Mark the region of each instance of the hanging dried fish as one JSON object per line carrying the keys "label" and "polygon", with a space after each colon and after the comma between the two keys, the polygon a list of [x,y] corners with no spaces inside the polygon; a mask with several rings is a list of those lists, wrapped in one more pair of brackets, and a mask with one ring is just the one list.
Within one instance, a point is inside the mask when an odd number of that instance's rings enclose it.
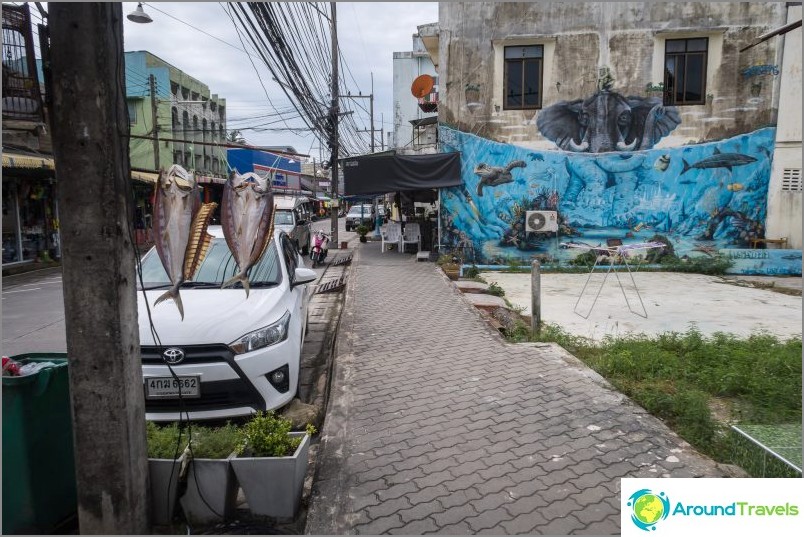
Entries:
{"label": "hanging dried fish", "polygon": [[224,188],[221,210],[221,221],[226,242],[235,259],[240,273],[223,283],[222,289],[241,281],[248,298],[249,290],[248,272],[261,258],[274,233],[274,223],[273,219],[274,209],[273,194],[268,181],[253,173],[239,174],[232,172]]}
{"label": "hanging dried fish", "polygon": [[179,288],[185,280],[192,277],[206,254],[210,238],[206,231],[210,216],[216,204],[205,204],[202,209],[198,191],[198,186],[192,174],[180,166],[172,165],[167,172],[161,170],[156,187],[154,211],[155,247],[171,283],[171,288],[155,301],[154,306],[168,299],[174,299],[183,321],[184,313]]}

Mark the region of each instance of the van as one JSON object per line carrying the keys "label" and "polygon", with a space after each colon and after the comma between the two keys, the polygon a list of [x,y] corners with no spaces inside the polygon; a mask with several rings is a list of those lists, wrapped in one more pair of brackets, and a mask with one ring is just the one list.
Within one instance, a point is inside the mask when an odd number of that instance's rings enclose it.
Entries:
{"label": "van", "polygon": [[274,202],[275,206],[274,221],[275,227],[287,233],[298,250],[305,255],[309,252],[311,241],[311,231],[312,203],[310,198],[285,195],[274,195]]}

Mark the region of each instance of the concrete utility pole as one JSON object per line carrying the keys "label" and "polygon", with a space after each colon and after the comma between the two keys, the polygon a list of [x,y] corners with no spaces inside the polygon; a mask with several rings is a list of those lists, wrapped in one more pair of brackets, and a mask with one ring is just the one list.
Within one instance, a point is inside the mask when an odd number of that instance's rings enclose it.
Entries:
{"label": "concrete utility pole", "polygon": [[156,81],[155,77],[152,73],[149,77],[149,81],[151,101],[153,133],[153,144],[155,163],[154,169],[158,172],[160,169],[160,156],[159,149],[157,108],[156,87]]}
{"label": "concrete utility pole", "polygon": [[[339,97],[338,86],[338,52],[336,6],[336,2],[330,2],[331,12],[331,35],[332,47],[331,106],[330,112],[331,122],[331,131],[330,135],[331,149],[331,177],[333,200],[338,200],[338,161],[339,147],[338,132],[339,110],[338,101]],[[338,207],[333,206],[331,213],[331,241],[335,248],[339,248],[338,235]]]}
{"label": "concrete utility pole", "polygon": [[540,334],[541,324],[541,293],[540,270],[540,262],[537,260],[533,260],[531,264],[531,288],[532,292],[531,311],[531,328],[532,334],[536,335]]}
{"label": "concrete utility pole", "polygon": [[75,453],[79,524],[81,534],[149,534],[149,492],[143,390],[139,347],[132,223],[133,216],[128,139],[129,128],[124,81],[122,3],[50,3],[52,90],[53,100],[52,131],[61,221],[64,302]]}

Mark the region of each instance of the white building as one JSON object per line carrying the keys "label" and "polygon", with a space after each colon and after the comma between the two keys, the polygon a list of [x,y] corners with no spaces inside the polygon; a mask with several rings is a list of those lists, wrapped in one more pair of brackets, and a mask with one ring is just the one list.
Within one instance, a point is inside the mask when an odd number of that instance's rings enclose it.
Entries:
{"label": "white building", "polygon": [[[411,122],[430,117],[437,117],[436,105],[438,92],[436,68],[433,64],[419,34],[412,35],[413,51],[393,52],[393,77],[394,123],[393,136],[389,143],[390,148],[406,152],[435,152],[436,136],[436,124],[415,129]],[[411,94],[411,86],[416,78],[425,74],[430,75],[436,80],[436,84],[428,97],[424,99],[418,99]],[[425,101],[421,107],[419,101]],[[423,110],[433,110],[428,112]]]}

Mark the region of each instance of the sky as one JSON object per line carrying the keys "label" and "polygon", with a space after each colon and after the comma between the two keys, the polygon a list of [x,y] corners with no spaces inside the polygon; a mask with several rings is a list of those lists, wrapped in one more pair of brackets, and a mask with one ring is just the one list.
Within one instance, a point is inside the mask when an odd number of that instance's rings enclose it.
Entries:
{"label": "sky", "polygon": [[[210,34],[242,49],[239,38],[222,4],[217,2],[144,3],[144,9],[153,19],[152,23],[140,24],[124,20],[124,46],[126,51],[147,50],[209,86],[210,92],[227,99],[227,118],[230,130],[237,122],[231,120],[267,114],[273,111],[249,57],[244,53],[204,33]],[[337,2],[337,13],[339,46],[360,91],[365,95],[371,94],[371,76],[374,81],[374,125],[377,132],[383,126],[386,133],[393,130],[393,51],[412,51],[412,37],[419,25],[438,22],[438,3],[380,2]],[[311,134],[303,136],[288,132],[259,132],[246,130],[242,133],[248,144],[264,146],[293,146],[297,152],[319,159],[329,157],[327,149],[320,150],[318,140]],[[254,58],[257,68],[274,105],[278,108],[291,106],[280,87],[274,82],[266,66]],[[353,115],[360,129],[369,129],[369,114],[355,104]],[[127,14],[136,9],[137,4],[125,2],[122,11]],[[365,152],[369,152],[369,134],[363,134]],[[358,101],[368,110],[368,99]],[[378,151],[380,144],[379,132],[375,137]],[[200,30],[191,28],[176,19],[186,22]],[[341,74],[347,70],[341,65]],[[321,93],[329,95],[328,88]]]}

